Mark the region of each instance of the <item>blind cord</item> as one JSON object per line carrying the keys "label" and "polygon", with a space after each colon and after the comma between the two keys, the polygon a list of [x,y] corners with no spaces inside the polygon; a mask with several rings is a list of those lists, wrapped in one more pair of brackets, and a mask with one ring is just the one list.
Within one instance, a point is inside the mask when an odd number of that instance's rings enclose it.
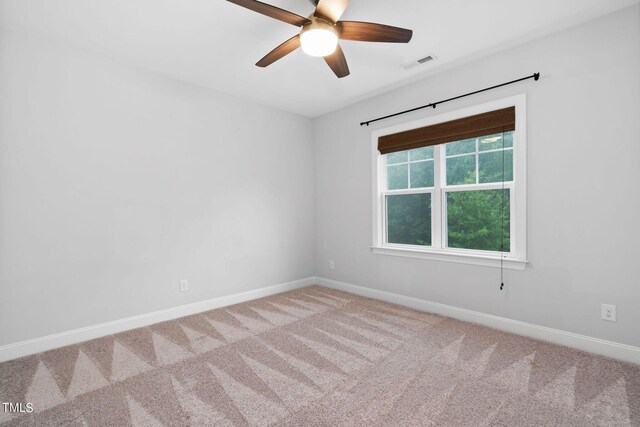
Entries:
{"label": "blind cord", "polygon": [[500,290],[503,290],[504,286],[504,270],[503,266],[504,252],[504,209],[505,199],[504,195],[505,191],[505,152],[504,150],[505,146],[505,142],[504,131],[502,134],[502,190],[501,197],[501,234],[500,257]]}

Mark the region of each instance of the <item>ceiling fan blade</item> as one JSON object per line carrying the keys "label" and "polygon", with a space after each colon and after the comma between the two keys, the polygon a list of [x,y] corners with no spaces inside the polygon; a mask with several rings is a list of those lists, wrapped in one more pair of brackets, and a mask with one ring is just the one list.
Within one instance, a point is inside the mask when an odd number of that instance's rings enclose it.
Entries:
{"label": "ceiling fan blade", "polygon": [[259,67],[266,67],[270,65],[274,62],[282,58],[295,50],[300,47],[300,38],[299,34],[284,42],[270,52],[266,55],[259,61],[255,64]]}
{"label": "ceiling fan blade", "polygon": [[268,4],[255,0],[226,0],[230,2],[267,16],[278,20],[300,27],[312,22],[308,19],[293,13]]}
{"label": "ceiling fan blade", "polygon": [[349,75],[350,73],[346,59],[342,50],[339,44],[337,44],[335,52],[323,58],[336,75],[339,78],[341,78]]}
{"label": "ceiling fan blade", "polygon": [[328,20],[333,23],[337,22],[344,12],[349,4],[349,0],[319,0],[314,15]]}
{"label": "ceiling fan blade", "polygon": [[336,23],[336,27],[340,39],[357,41],[380,42],[407,43],[412,39],[412,30],[380,24],[374,23],[350,21],[341,21]]}

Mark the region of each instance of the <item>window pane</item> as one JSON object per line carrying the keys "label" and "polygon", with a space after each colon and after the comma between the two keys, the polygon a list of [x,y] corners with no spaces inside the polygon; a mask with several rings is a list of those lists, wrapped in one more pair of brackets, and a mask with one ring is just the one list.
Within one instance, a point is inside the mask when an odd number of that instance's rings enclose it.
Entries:
{"label": "window pane", "polygon": [[416,163],[410,163],[410,170],[411,188],[433,187],[434,183],[434,161],[423,161]]}
{"label": "window pane", "polygon": [[478,167],[479,171],[479,183],[500,182],[503,180],[503,155],[504,157],[504,181],[513,181],[513,150],[501,150],[496,152],[482,153],[479,154],[479,163]]}
{"label": "window pane", "polygon": [[390,153],[385,156],[387,156],[386,160],[387,164],[392,164],[406,162],[408,161],[408,151],[399,151],[401,152]]}
{"label": "window pane", "polygon": [[[471,249],[493,251],[501,251],[501,240],[504,239],[504,252],[510,252],[510,194],[508,189],[504,189],[504,201],[501,196],[503,189],[485,190],[450,192],[446,194],[447,212],[448,247],[455,248]],[[501,215],[503,203],[504,207],[503,215]]]}
{"label": "window pane", "polygon": [[409,157],[410,161],[422,160],[429,159],[433,159],[434,154],[434,150],[433,146],[429,146],[411,150],[409,150]]}
{"label": "window pane", "polygon": [[402,189],[408,189],[408,164],[404,163],[406,164],[395,165],[387,167],[387,190]]}
{"label": "window pane", "polygon": [[386,196],[387,210],[387,239],[389,243],[431,246],[431,194],[427,193],[425,194],[392,195]]}
{"label": "window pane", "polygon": [[503,137],[504,139],[504,148],[508,148],[513,147],[513,132],[505,132],[504,134],[500,133],[497,134],[484,136],[479,138],[479,151],[483,151],[503,148]]}
{"label": "window pane", "polygon": [[451,158],[447,158],[446,163],[446,171],[447,185],[474,184],[476,183],[476,179],[475,172],[476,174],[475,155],[464,156]]}
{"label": "window pane", "polygon": [[452,142],[445,144],[446,148],[446,155],[448,156],[457,154],[470,153],[474,153],[476,150],[476,138]]}

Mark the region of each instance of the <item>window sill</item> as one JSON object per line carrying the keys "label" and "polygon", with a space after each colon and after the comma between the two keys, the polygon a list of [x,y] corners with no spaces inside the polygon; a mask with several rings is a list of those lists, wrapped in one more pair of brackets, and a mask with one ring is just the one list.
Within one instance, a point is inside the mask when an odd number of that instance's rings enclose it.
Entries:
{"label": "window sill", "polygon": [[[448,262],[459,263],[499,268],[501,264],[500,255],[488,255],[469,253],[459,253],[434,249],[418,249],[389,246],[372,246],[371,251],[376,254],[414,258]],[[527,260],[521,260],[513,258],[503,258],[502,264],[505,269],[520,270],[524,270],[528,262]]]}

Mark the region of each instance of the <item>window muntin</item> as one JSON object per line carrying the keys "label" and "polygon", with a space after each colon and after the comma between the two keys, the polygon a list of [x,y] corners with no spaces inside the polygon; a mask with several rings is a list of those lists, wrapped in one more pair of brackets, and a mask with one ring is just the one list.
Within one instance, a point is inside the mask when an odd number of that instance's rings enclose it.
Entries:
{"label": "window muntin", "polygon": [[419,188],[433,187],[434,183],[434,147],[424,147],[422,148],[414,149],[392,153],[385,155],[386,164],[387,190],[399,190]]}
{"label": "window muntin", "polygon": [[513,132],[505,132],[499,134],[495,134],[443,144],[446,158],[446,185],[460,185],[499,182],[503,182],[503,165],[504,167],[504,181],[513,181]]}

